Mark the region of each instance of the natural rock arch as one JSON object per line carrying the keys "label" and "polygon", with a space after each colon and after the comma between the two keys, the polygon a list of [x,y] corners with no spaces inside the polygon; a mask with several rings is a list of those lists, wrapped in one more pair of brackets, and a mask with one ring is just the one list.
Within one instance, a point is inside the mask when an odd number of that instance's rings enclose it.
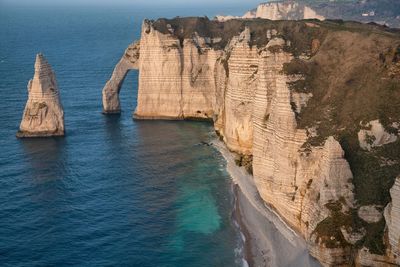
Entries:
{"label": "natural rock arch", "polygon": [[102,93],[103,109],[103,113],[107,114],[120,113],[121,109],[120,107],[119,94],[122,85],[125,78],[127,74],[130,70],[139,68],[139,54],[140,48],[139,41],[129,45],[124,54],[120,60],[115,67],[111,77],[107,82],[103,89]]}

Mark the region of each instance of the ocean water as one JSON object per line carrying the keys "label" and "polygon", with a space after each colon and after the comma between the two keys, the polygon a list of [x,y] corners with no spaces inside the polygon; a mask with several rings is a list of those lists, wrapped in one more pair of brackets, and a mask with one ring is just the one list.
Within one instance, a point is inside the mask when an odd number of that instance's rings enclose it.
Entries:
{"label": "ocean water", "polygon": [[[143,18],[170,17],[177,15],[212,15],[219,10],[199,9],[149,9],[134,7],[18,7],[4,6],[0,5],[0,266],[240,266],[239,234],[232,221],[233,200],[230,178],[225,170],[225,163],[220,154],[211,147],[200,144],[214,138],[210,124],[200,122],[132,121],[132,112],[136,104],[137,72],[129,73],[121,93],[123,113],[118,116],[105,116],[101,114],[101,90],[127,45],[139,36],[140,25]],[[33,139],[17,140],[15,136],[27,98],[27,81],[33,77],[34,58],[37,52],[43,52],[56,73],[65,114],[67,136],[63,138]]]}

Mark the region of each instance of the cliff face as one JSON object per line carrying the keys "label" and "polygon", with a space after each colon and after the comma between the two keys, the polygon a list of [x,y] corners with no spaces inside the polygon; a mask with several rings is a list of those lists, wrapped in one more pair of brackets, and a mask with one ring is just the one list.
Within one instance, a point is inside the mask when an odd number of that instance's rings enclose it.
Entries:
{"label": "cliff face", "polygon": [[261,18],[273,20],[288,20],[317,19],[321,20],[328,19],[338,19],[354,21],[359,21],[365,23],[373,22],[391,27],[400,28],[400,2],[391,0],[365,0],[361,1],[353,0],[344,1],[322,0],[317,1],[301,0],[281,0],[279,1],[272,1],[260,4],[254,9],[247,12],[241,17],[217,15],[216,18],[221,21],[240,18],[247,19]]}
{"label": "cliff face", "polygon": [[245,14],[242,18],[261,18],[275,20],[291,20],[312,19],[317,19],[322,20],[326,19],[322,16],[317,14],[313,9],[308,6],[294,2],[273,2],[271,3],[265,3],[258,5],[255,11],[250,11]]}
{"label": "cliff face", "polygon": [[[316,19],[323,20],[326,18],[318,13],[310,7],[304,4],[292,1],[287,1],[285,2],[277,2],[263,3],[258,5],[256,9],[247,12],[240,18],[247,19],[260,18],[264,19],[277,20],[291,20],[312,19]],[[217,16],[217,19],[221,21],[225,21],[230,19],[237,18],[232,16]]]}
{"label": "cliff face", "polygon": [[[397,99],[399,78],[397,74],[400,42],[399,34],[387,32],[378,27],[349,23],[344,25],[331,22],[310,22],[251,20],[231,20],[223,23],[200,18],[184,18],[170,20],[144,21],[140,43],[138,105],[135,112],[135,118],[200,119],[212,119],[217,132],[231,151],[240,154],[252,168],[253,176],[261,198],[276,211],[307,240],[311,253],[326,266],[348,266],[357,257],[357,264],[368,257],[367,264],[375,265],[379,262],[393,263],[396,249],[396,189],[392,189],[392,203],[387,212],[394,223],[388,223],[389,242],[384,240],[385,223],[381,211],[390,201],[389,190],[400,171],[400,154],[398,138],[391,143],[367,150],[360,147],[357,133],[363,130],[368,131],[367,122],[379,119],[389,135],[398,136],[399,108]],[[378,164],[376,176],[383,180],[373,181],[380,185],[371,189],[364,181],[370,181],[364,167]],[[359,75],[360,69],[374,69],[376,82],[371,85],[365,74]],[[368,105],[351,103],[353,94],[363,95]],[[356,43],[364,44],[361,49],[354,48]],[[341,107],[348,112],[337,114]],[[343,83],[337,73],[343,72]],[[339,36],[344,36],[347,42],[341,41]],[[339,55],[355,59],[341,59]],[[360,57],[358,52],[369,56]],[[382,114],[383,102],[386,109]],[[347,80],[347,73],[353,77]]]}
{"label": "cliff face", "polygon": [[400,265],[400,210],[400,176],[398,176],[395,181],[395,183],[391,189],[390,193],[392,200],[385,209],[385,219],[387,224],[388,230],[388,237],[390,246],[389,249],[390,253],[396,258],[396,264]]}
{"label": "cliff face", "polygon": [[28,82],[28,94],[29,94],[18,133],[17,132],[17,137],[34,137],[57,136],[64,135],[64,115],[62,106],[59,97],[59,92],[54,72],[52,70],[49,64],[42,54],[36,55],[35,72],[33,79]]}
{"label": "cliff face", "polygon": [[141,47],[139,69],[139,85],[140,91],[138,95],[138,104],[135,114],[135,118],[213,118],[216,96],[216,87],[214,79],[214,70],[217,58],[221,55],[222,51],[212,50],[209,46],[214,40],[197,35],[190,39],[177,39],[173,34],[173,29],[168,30],[172,32],[164,33],[155,30],[151,22],[144,22],[142,29]]}

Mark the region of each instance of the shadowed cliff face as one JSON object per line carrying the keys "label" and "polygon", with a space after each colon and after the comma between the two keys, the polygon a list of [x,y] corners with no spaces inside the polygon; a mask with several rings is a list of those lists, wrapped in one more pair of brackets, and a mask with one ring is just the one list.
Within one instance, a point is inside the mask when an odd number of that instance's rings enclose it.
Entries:
{"label": "shadowed cliff face", "polygon": [[[395,238],[399,233],[393,222],[397,219],[396,203],[392,204],[383,217],[383,211],[390,201],[389,191],[400,172],[399,128],[400,124],[400,49],[400,33],[379,26],[329,21],[291,21],[247,20],[211,21],[206,18],[178,18],[170,20],[164,19],[143,22],[139,56],[136,62],[140,72],[139,77],[138,105],[134,117],[142,119],[155,118],[178,119],[212,119],[217,132],[230,150],[241,155],[241,159],[252,172],[260,196],[307,240],[311,254],[327,266],[349,265],[354,262],[362,264],[395,263],[399,250]],[[385,231],[385,219],[391,222]],[[390,192],[396,197],[396,188]],[[388,234],[390,239],[384,238]]]}

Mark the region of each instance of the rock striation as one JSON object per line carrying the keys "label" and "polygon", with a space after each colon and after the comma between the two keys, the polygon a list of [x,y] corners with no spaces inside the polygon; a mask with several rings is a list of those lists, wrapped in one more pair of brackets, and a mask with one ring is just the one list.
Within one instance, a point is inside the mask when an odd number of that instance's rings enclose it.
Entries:
{"label": "rock striation", "polygon": [[227,16],[223,16],[219,15],[215,18],[221,21],[225,21],[236,18],[251,19],[258,18],[274,20],[290,20],[313,19],[325,20],[324,16],[317,14],[317,12],[310,7],[304,4],[298,2],[290,1],[284,2],[275,2],[263,3],[259,4],[256,8],[247,12],[241,17]]}
{"label": "rock striation", "polygon": [[130,45],[129,45],[122,57],[115,67],[111,77],[104,87],[102,92],[103,96],[102,98],[103,102],[103,113],[120,113],[120,108],[119,93],[123,82],[128,72],[133,69],[138,69],[138,62],[140,50],[139,42],[136,42]]}
{"label": "rock striation", "polygon": [[194,118],[211,119],[214,113],[216,89],[213,74],[217,59],[221,55],[222,51],[211,49],[211,44],[216,41],[212,39],[202,37],[195,31],[191,38],[179,39],[169,32],[171,26],[167,26],[168,32],[164,33],[155,29],[153,24],[149,21],[144,21],[142,28],[139,68],[139,83],[138,104],[134,114],[135,118],[154,118],[175,119]]}
{"label": "rock striation", "polygon": [[392,200],[387,206],[385,210],[384,214],[388,229],[388,234],[390,255],[395,259],[396,264],[400,265],[400,206],[400,175],[396,179],[394,184],[390,191],[390,193]]}
{"label": "rock striation", "polygon": [[58,86],[57,84],[55,75],[48,62],[42,54],[38,54],[36,57],[34,78],[28,82],[28,100],[26,104],[19,130],[17,133],[17,137],[36,137],[59,136],[63,136],[65,132],[64,125],[64,114],[60,99]]}
{"label": "rock striation", "polygon": [[[386,226],[381,211],[389,199],[389,189],[381,189],[385,197],[378,194],[379,201],[369,196],[376,194],[363,184],[362,164],[379,164],[381,157],[392,164],[384,172],[389,182],[398,169],[397,138],[390,143],[384,142],[370,151],[361,149],[357,134],[362,128],[361,121],[373,121],[372,117],[379,113],[383,122],[381,127],[388,127],[400,119],[397,103],[388,101],[380,92],[394,92],[388,84],[387,70],[396,65],[393,56],[400,43],[399,34],[389,33],[376,26],[353,23],[338,24],[334,22],[247,20],[210,21],[205,18],[176,18],[171,20],[143,21],[139,55],[134,61],[139,70],[138,102],[134,115],[137,119],[205,119],[213,121],[216,132],[232,152],[238,154],[238,162],[252,173],[260,197],[306,240],[311,254],[325,266],[347,266],[367,263],[373,266],[384,259],[387,264],[393,262],[393,258],[385,254],[382,232]],[[335,74],[343,72],[343,67],[353,75],[369,66],[378,69],[383,84],[375,83],[375,88],[358,85],[364,98],[372,98],[368,106],[361,102],[361,108],[345,114],[345,119],[336,121],[340,114],[338,106],[348,109],[359,104],[347,104],[348,96],[355,93],[351,85],[358,82],[356,76],[341,81]],[[363,44],[362,54],[371,51],[375,57],[360,57],[354,47],[355,40]],[[380,113],[383,103],[378,101],[386,101],[388,110],[393,110],[387,117]],[[350,59],[341,64],[332,63],[342,55],[349,55]],[[396,222],[389,229],[395,241]],[[393,208],[396,201],[392,192]],[[384,150],[389,144],[393,149]],[[393,220],[398,222],[397,216],[393,215]],[[376,58],[376,62],[372,63],[370,58]],[[349,123],[341,126],[341,121]]]}
{"label": "rock striation", "polygon": [[400,28],[400,19],[399,14],[400,6],[400,2],[391,0],[370,0],[350,1],[328,0],[311,1],[309,0],[275,0],[260,4],[255,8],[248,11],[242,16],[222,15],[217,15],[215,18],[220,21],[226,21],[234,19],[252,19],[261,18],[273,20],[290,20],[313,19],[323,20],[328,19],[339,19],[349,21],[357,21],[365,23],[372,22],[394,28]]}

